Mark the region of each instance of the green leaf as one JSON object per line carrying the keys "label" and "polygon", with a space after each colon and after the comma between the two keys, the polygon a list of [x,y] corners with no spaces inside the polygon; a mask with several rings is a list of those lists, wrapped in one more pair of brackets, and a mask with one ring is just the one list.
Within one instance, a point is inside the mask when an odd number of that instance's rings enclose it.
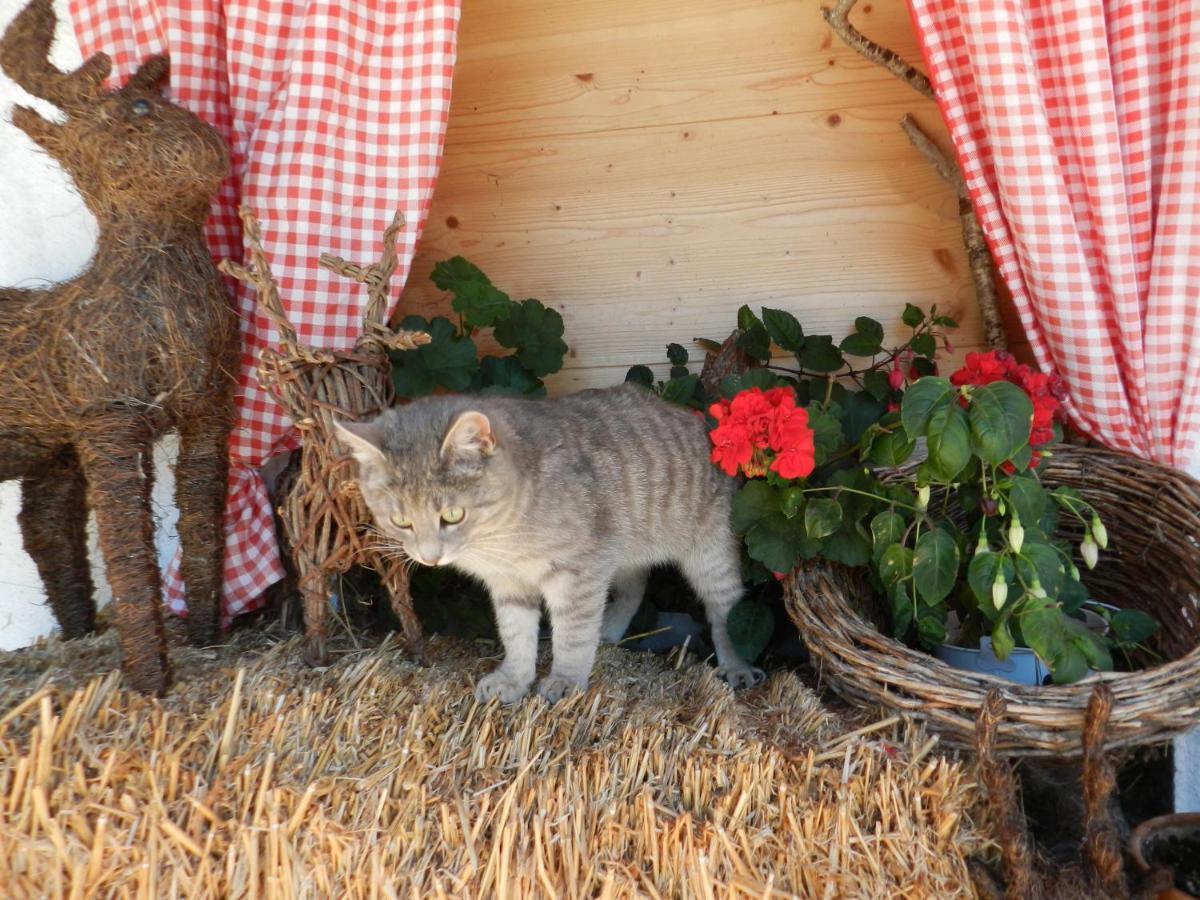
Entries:
{"label": "green leaf", "polygon": [[1023,523],[1034,524],[1040,522],[1048,501],[1047,493],[1037,478],[1031,475],[1015,475],[1010,480],[1009,499],[1017,514]]}
{"label": "green leaf", "polygon": [[927,429],[928,459],[939,481],[953,482],[958,474],[964,469],[971,457],[970,433],[966,413],[957,402],[939,404],[931,413]]}
{"label": "green leaf", "polygon": [[1064,576],[1058,590],[1055,595],[1066,614],[1072,614],[1078,611],[1090,598],[1089,592],[1086,586],[1070,577]]}
{"label": "green leaf", "polygon": [[557,311],[547,307],[535,299],[527,299],[513,309],[509,318],[497,324],[494,331],[494,337],[502,346],[514,349],[517,360],[533,374],[540,377],[559,371],[568,348],[562,337],[564,330],[563,319]]}
{"label": "green leaf", "polygon": [[672,379],[683,378],[690,374],[690,370],[686,366],[672,365],[669,371],[669,378]]}
{"label": "green leaf", "polygon": [[1021,550],[1019,566],[1024,574],[1027,563],[1032,565],[1043,588],[1050,597],[1057,597],[1064,577],[1064,565],[1061,557],[1049,544],[1036,540],[1032,531],[1027,529],[1026,538]]}
{"label": "green leaf", "polygon": [[845,521],[835,533],[827,537],[820,546],[820,554],[827,559],[851,567],[865,566],[872,559],[872,547],[870,541],[857,530],[850,521]]}
{"label": "green leaf", "polygon": [[917,622],[918,639],[922,646],[929,648],[933,648],[944,643],[946,639],[945,616],[945,611],[943,607],[940,611],[924,609],[919,611]]}
{"label": "green leaf", "polygon": [[967,569],[967,582],[982,608],[986,611],[995,609],[992,594],[993,585],[998,574],[1003,574],[1006,582],[1011,582],[1014,576],[1014,568],[1012,562],[1005,555],[993,552],[979,552],[974,555]]}
{"label": "green leaf", "polygon": [[543,383],[521,366],[514,357],[489,357],[480,360],[480,369],[473,385],[475,389],[488,394],[500,394],[520,396],[541,396],[546,393]]}
{"label": "green leaf", "polygon": [[855,321],[855,333],[844,338],[839,346],[842,351],[851,355],[862,357],[872,357],[880,352],[884,335],[883,327],[876,321],[867,317],[858,317]]}
{"label": "green leaf", "polygon": [[1091,630],[1083,623],[1073,619],[1064,619],[1068,635],[1068,641],[1080,650],[1086,659],[1089,667],[1103,671],[1110,671],[1113,667],[1113,662],[1105,639]]}
{"label": "green leaf", "polygon": [[775,621],[770,608],[761,603],[743,600],[730,609],[727,621],[727,628],[730,639],[739,656],[748,663],[754,663],[767,647],[774,633]]}
{"label": "green leaf", "polygon": [[909,437],[915,439],[926,434],[933,411],[956,401],[958,391],[947,379],[938,377],[927,377],[919,380],[905,391],[901,405],[901,420]]}
{"label": "green leaf", "polygon": [[802,508],[805,500],[805,493],[804,488],[794,485],[788,487],[783,490],[780,503],[781,509],[786,518],[791,519],[795,517]]}
{"label": "green leaf", "polygon": [[914,606],[907,583],[902,582],[896,582],[887,591],[894,636],[899,639],[904,639],[913,624]]}
{"label": "green leaf", "polygon": [[911,341],[910,345],[914,353],[921,357],[932,358],[936,353],[936,340],[931,333],[926,332],[922,334],[914,336]]}
{"label": "green leaf", "polygon": [[845,362],[841,352],[834,346],[832,337],[827,335],[809,335],[804,338],[802,349],[796,354],[798,363],[801,368],[808,371],[822,373],[834,372],[842,368]]}
{"label": "green leaf", "polygon": [[968,415],[976,454],[986,463],[997,465],[1009,459],[1029,440],[1033,414],[1032,403],[1024,390],[1006,381],[1000,381],[975,388],[972,394]]}
{"label": "green leaf", "polygon": [[1052,665],[1063,649],[1065,632],[1062,613],[1054,604],[1045,599],[1030,598],[1025,603],[1020,616],[1021,631],[1025,641],[1045,662]]}
{"label": "green leaf", "polygon": [[903,538],[907,527],[904,519],[899,513],[889,510],[877,514],[871,521],[870,526],[875,552],[876,560],[881,559],[884,551],[892,544],[898,544]]}
{"label": "green leaf", "polygon": [[490,279],[476,266],[461,256],[456,256],[435,264],[430,274],[431,281],[441,290],[455,292],[464,285],[481,284],[491,284]]}
{"label": "green leaf", "polygon": [[700,376],[695,374],[689,374],[682,377],[674,377],[663,385],[662,398],[669,402],[685,406],[691,406],[696,394],[696,389],[700,382]]}
{"label": "green leaf", "polygon": [[957,580],[959,562],[959,549],[953,537],[941,528],[923,532],[917,541],[913,563],[913,575],[916,588],[923,600],[933,604],[947,597]]}
{"label": "green leaf", "polygon": [[506,294],[490,284],[478,283],[467,283],[456,289],[451,305],[453,309],[464,317],[467,328],[490,327],[510,317],[517,305]]}
{"label": "green leaf", "polygon": [[1129,609],[1122,609],[1113,614],[1110,621],[1110,627],[1116,641],[1123,644],[1134,644],[1143,642],[1158,630],[1158,623],[1149,615],[1141,611]]}
{"label": "green leaf", "polygon": [[1056,684],[1066,684],[1076,682],[1087,676],[1089,671],[1087,658],[1078,645],[1072,642],[1065,644],[1051,662],[1052,681]]}
{"label": "green leaf", "polygon": [[771,340],[781,349],[794,354],[801,349],[804,336],[802,326],[792,313],[782,310],[763,307],[762,312],[762,319]]}
{"label": "green leaf", "polygon": [[889,433],[885,432],[874,439],[871,444],[869,454],[870,462],[876,466],[889,468],[899,466],[908,460],[915,447],[915,441],[909,438],[906,432],[898,428]]}
{"label": "green leaf", "polygon": [[411,350],[397,351],[391,354],[393,383],[398,396],[409,398],[427,395],[440,387],[453,392],[467,391],[479,367],[476,348],[471,338],[459,338],[454,324],[444,317],[437,317],[427,323],[419,317],[407,317],[401,325],[405,328],[416,328],[430,333],[431,342]]}
{"label": "green leaf", "polygon": [[815,539],[823,538],[837,531],[842,521],[842,507],[835,499],[818,497],[810,500],[806,506],[804,512],[805,529],[809,536]]}
{"label": "green leaf", "polygon": [[770,339],[766,328],[760,323],[755,323],[737,337],[736,346],[753,359],[763,362],[770,361]]}
{"label": "green leaf", "polygon": [[899,543],[895,543],[885,549],[879,564],[879,576],[884,586],[889,588],[911,575],[914,562],[914,555],[913,551]]}
{"label": "green leaf", "polygon": [[742,391],[757,387],[764,391],[786,384],[785,380],[767,368],[754,368],[740,374],[733,374],[724,377],[719,384],[719,394],[726,399],[731,399]]}
{"label": "green leaf", "polygon": [[637,365],[630,368],[627,372],[625,378],[625,383],[635,383],[647,388],[652,387],[654,383],[654,375],[652,370],[648,367],[644,365]]}
{"label": "green leaf", "polygon": [[668,359],[674,366],[683,366],[688,362],[689,358],[688,351],[681,345],[677,343],[670,343],[666,346]]}
{"label": "green leaf", "polygon": [[739,308],[737,315],[737,328],[743,331],[749,331],[754,325],[762,325],[762,323],[748,305],[744,305]]}
{"label": "green leaf", "polygon": [[884,404],[864,391],[849,393],[843,403],[844,415],[842,422],[843,433],[848,444],[857,444],[870,426],[878,421],[885,411]]}
{"label": "green leaf", "polygon": [[751,557],[759,561],[772,571],[783,573],[789,572],[799,561],[802,542],[806,537],[800,517],[789,520],[780,512],[775,512],[755,524],[746,534],[745,538],[747,550]]}
{"label": "green leaf", "polygon": [[805,407],[808,417],[808,424],[814,435],[814,456],[816,465],[821,465],[841,447],[844,439],[841,422],[835,412],[835,406],[831,406],[830,410],[823,409],[820,403],[814,402]]}
{"label": "green leaf", "polygon": [[718,353],[722,350],[722,343],[710,339],[697,337],[693,338],[693,342],[697,344],[704,351],[706,355],[714,355]]}
{"label": "green leaf", "polygon": [[750,480],[734,495],[731,507],[731,525],[736,533],[745,534],[755,525],[780,511],[780,497],[778,491],[764,480]]}
{"label": "green leaf", "polygon": [[892,391],[886,372],[876,369],[867,372],[863,377],[864,390],[877,400],[884,401]]}
{"label": "green leaf", "polygon": [[921,309],[910,303],[906,303],[902,316],[902,320],[905,325],[915,328],[921,324],[925,319],[925,314]]}

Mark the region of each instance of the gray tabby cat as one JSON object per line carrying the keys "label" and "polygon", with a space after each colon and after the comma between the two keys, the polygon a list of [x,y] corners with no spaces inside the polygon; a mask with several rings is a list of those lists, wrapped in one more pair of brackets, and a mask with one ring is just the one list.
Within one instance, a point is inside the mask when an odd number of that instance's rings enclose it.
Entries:
{"label": "gray tabby cat", "polygon": [[[551,701],[586,687],[599,642],[619,642],[640,603],[651,565],[677,562],[706,607],[720,670],[734,688],[757,684],[764,674],[739,658],[727,634],[726,615],[742,594],[738,546],[730,526],[730,503],[735,484],[710,463],[705,423],[689,411],[667,404],[641,388],[628,386],[546,400],[456,396],[426,398],[386,412],[370,423],[342,423],[338,434],[358,461],[360,487],[379,528],[414,560],[425,565],[451,565],[482,580],[490,592],[505,656],[499,668],[477,682],[476,698],[512,702],[525,695],[534,680],[540,607],[544,599],[552,627],[552,666],[537,692]],[[610,586],[615,597],[605,608]]]}

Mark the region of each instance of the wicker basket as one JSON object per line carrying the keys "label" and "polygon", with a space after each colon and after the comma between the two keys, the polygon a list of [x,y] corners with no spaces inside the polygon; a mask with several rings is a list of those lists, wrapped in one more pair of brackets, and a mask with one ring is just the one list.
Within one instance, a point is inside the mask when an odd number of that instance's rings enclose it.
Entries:
{"label": "wicker basket", "polygon": [[1092,686],[1099,677],[1111,685],[1115,699],[1105,746],[1110,749],[1163,741],[1200,725],[1200,483],[1181,472],[1114,452],[1069,446],[1058,448],[1040,469],[1045,484],[1074,486],[1096,507],[1108,527],[1110,546],[1097,569],[1085,578],[1094,598],[1152,614],[1161,625],[1150,646],[1163,662],[1133,673],[1106,673],[1066,686],[1026,687],[950,667],[933,657],[900,644],[876,627],[887,622],[881,603],[862,572],[818,562],[793,572],[785,582],[786,605],[824,678],[836,692],[856,703],[889,707],[921,719],[953,746],[974,747],[975,719],[989,689],[999,685],[1007,705],[1007,716],[997,729],[996,751],[1013,756],[1079,756],[1081,726]]}

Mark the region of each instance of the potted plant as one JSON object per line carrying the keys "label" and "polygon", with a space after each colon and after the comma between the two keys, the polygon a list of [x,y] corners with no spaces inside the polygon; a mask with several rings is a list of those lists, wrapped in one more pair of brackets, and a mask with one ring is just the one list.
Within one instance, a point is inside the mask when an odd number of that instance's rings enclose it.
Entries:
{"label": "potted plant", "polygon": [[[1113,669],[1113,656],[1146,638],[1157,626],[1147,614],[1092,604],[1073,558],[1076,544],[1083,564],[1093,567],[1108,538],[1097,511],[1072,487],[1045,487],[1037,476],[1040,462],[1060,437],[1061,387],[1054,377],[1035,372],[1004,353],[968,354],[966,365],[948,378],[938,376],[935,357],[954,321],[909,305],[902,316],[912,335],[898,348],[883,350],[883,327],[866,317],[856,320],[854,333],[835,345],[830,336],[807,336],[793,316],[765,308],[761,319],[744,306],[739,315],[739,347],[762,366],[721,381],[719,398],[708,405],[713,463],[745,480],[733,503],[734,524],[757,568],[781,575],[804,561],[820,558],[866,569],[886,601],[894,636],[935,653],[951,638],[964,655],[1007,662],[1020,650],[1041,662],[1031,680],[1076,681],[1095,669]],[[699,386],[674,350],[672,378],[657,387],[666,397],[695,405]],[[795,355],[796,367],[776,365],[771,346]]]}

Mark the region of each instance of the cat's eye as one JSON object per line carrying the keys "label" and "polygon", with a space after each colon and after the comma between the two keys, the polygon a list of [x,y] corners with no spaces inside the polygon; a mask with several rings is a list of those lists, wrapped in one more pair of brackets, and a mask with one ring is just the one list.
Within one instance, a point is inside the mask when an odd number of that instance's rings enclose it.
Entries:
{"label": "cat's eye", "polygon": [[399,514],[393,514],[390,518],[393,525],[403,530],[410,530],[412,527],[412,521]]}
{"label": "cat's eye", "polygon": [[145,99],[139,98],[132,103],[132,111],[135,116],[140,117],[144,116],[150,113],[151,109],[151,104]]}
{"label": "cat's eye", "polygon": [[462,522],[465,517],[466,513],[465,509],[461,507],[453,507],[445,510],[441,513],[441,518],[444,523],[450,525],[454,525]]}

